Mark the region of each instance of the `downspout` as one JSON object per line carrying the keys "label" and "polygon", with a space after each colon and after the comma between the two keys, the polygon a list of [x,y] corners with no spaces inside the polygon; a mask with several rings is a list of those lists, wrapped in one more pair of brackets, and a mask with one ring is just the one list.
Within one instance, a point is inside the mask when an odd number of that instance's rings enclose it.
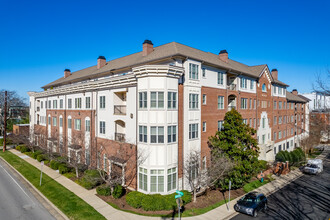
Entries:
{"label": "downspout", "polygon": [[93,145],[93,125],[92,127],[93,123],[92,124],[93,120],[93,96],[94,92],[92,91],[91,90],[90,106],[91,108],[90,117],[91,115],[90,120],[90,144],[89,149],[90,147],[89,152],[89,162],[88,166],[90,166],[91,162],[92,147]]}

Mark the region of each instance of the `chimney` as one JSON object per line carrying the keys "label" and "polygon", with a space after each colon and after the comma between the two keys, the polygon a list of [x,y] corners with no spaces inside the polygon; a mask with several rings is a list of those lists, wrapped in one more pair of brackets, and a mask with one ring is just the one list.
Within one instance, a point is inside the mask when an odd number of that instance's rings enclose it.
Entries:
{"label": "chimney", "polygon": [[228,52],[225,50],[221,50],[219,54],[219,59],[225,62],[226,63],[228,63],[229,59],[228,56]]}
{"label": "chimney", "polygon": [[277,80],[278,80],[278,70],[276,69],[272,69],[271,72],[273,78]]}
{"label": "chimney", "polygon": [[146,56],[151,53],[154,49],[153,48],[153,43],[149,40],[145,40],[143,43],[143,51],[142,55],[145,56]]}
{"label": "chimney", "polygon": [[64,72],[64,78],[66,78],[71,75],[71,73],[70,69],[65,69]]}
{"label": "chimney", "polygon": [[99,69],[106,65],[106,60],[104,56],[99,56],[97,60],[97,69]]}
{"label": "chimney", "polygon": [[292,91],[292,95],[293,94],[297,96],[298,94],[298,93],[297,89],[293,89]]}

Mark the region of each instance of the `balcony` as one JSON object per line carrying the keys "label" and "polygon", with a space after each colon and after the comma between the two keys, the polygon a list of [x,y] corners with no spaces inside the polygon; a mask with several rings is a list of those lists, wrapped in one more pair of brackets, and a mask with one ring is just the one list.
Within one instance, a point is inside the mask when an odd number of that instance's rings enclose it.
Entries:
{"label": "balcony", "polygon": [[114,108],[114,114],[117,115],[126,115],[126,105],[115,105]]}
{"label": "balcony", "polygon": [[121,133],[115,133],[115,140],[121,142],[125,142],[125,134]]}
{"label": "balcony", "polygon": [[229,95],[228,98],[228,111],[231,111],[232,109],[236,109],[236,96],[234,95]]}
{"label": "balcony", "polygon": [[236,84],[231,84],[227,86],[227,89],[233,91],[237,91],[237,87]]}

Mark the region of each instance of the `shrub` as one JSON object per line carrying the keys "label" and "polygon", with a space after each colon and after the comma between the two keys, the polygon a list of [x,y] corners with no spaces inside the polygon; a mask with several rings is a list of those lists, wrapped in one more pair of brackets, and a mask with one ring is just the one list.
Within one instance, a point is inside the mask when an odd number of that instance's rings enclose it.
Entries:
{"label": "shrub", "polygon": [[[17,145],[19,146],[16,146],[16,150],[20,151],[22,146],[21,145]],[[3,142],[3,141],[2,140],[2,142]],[[2,144],[1,143],[1,145],[2,145]]]}
{"label": "shrub", "polygon": [[[38,150],[34,152],[33,153],[32,157],[35,159],[37,159],[37,156],[42,154],[42,151]],[[39,162],[40,162],[40,161],[39,160]]]}
{"label": "shrub", "polygon": [[286,159],[285,158],[284,151],[280,151],[280,152],[276,154],[275,160],[281,162],[285,162]]}
{"label": "shrub", "polygon": [[96,186],[100,185],[103,181],[98,170],[85,170],[84,175],[79,181],[78,183],[84,187],[84,188],[89,189],[95,188]]}
{"label": "shrub", "polygon": [[56,156],[54,160],[58,162],[59,163],[66,163],[67,162],[67,158],[65,157],[57,156],[57,158]]}
{"label": "shrub", "polygon": [[61,174],[63,174],[69,172],[69,168],[64,164],[60,164],[58,167],[60,175]]}
{"label": "shrub", "polygon": [[[135,208],[141,208],[144,210],[148,211],[148,210],[152,211],[161,210],[171,210],[177,206],[176,201],[174,198],[175,194],[175,193],[169,195],[151,194],[150,195],[144,194],[140,192],[135,191],[127,194],[126,199],[127,204]],[[183,206],[184,205],[188,203],[191,202],[192,198],[191,197],[191,193],[185,190],[183,191],[184,195],[182,198],[183,202]]]}
{"label": "shrub", "polygon": [[41,154],[39,154],[39,156],[38,154],[36,158],[38,162],[44,161],[46,159],[45,155]]}
{"label": "shrub", "polygon": [[114,188],[112,195],[115,199],[117,199],[121,197],[124,193],[124,190],[122,186],[120,185],[116,185]]}
{"label": "shrub", "polygon": [[259,165],[260,169],[265,170],[267,169],[267,161],[263,160],[259,160]]}
{"label": "shrub", "polygon": [[58,168],[60,164],[58,161],[52,160],[50,163],[50,168],[55,169],[53,170],[58,170]]}
{"label": "shrub", "polygon": [[25,154],[30,157],[33,157],[33,152],[26,152],[23,154]]}
{"label": "shrub", "polygon": [[48,160],[44,160],[44,164],[47,165],[49,165],[50,161]]}
{"label": "shrub", "polygon": [[21,153],[24,153],[30,151],[30,149],[24,145],[19,145],[21,146],[20,149]]}
{"label": "shrub", "polygon": [[97,194],[100,195],[105,196],[109,196],[111,195],[111,191],[109,186],[103,185],[99,186],[96,188],[96,190]]}

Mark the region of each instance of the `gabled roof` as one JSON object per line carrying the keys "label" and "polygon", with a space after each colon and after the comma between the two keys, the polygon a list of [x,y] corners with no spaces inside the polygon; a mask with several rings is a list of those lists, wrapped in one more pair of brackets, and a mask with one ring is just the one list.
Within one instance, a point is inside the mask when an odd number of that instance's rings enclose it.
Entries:
{"label": "gabled roof", "polygon": [[312,101],[310,99],[302,95],[298,94],[299,97],[303,99],[307,102]]}
{"label": "gabled roof", "polygon": [[[249,66],[239,62],[229,59],[227,63],[219,59],[218,55],[213,53],[207,52],[200,50],[175,42],[171,42],[157,47],[154,47],[154,51],[146,56],[142,56],[142,51],[137,53],[132,54],[127,56],[112,60],[107,62],[105,66],[100,69],[97,69],[97,65],[90,67],[74,72],[66,78],[62,77],[42,87],[43,88],[48,88],[52,86],[57,86],[71,83],[93,78],[99,77],[110,74],[110,72],[117,70],[123,70],[126,68],[130,68],[144,64],[155,62],[159,60],[166,59],[176,56],[180,56],[197,60],[202,61],[206,64],[214,65],[214,66],[236,72],[240,74],[246,75],[251,77],[258,78],[261,72],[265,69],[266,65]],[[276,83],[287,86],[287,85],[277,80]]]}
{"label": "gabled roof", "polygon": [[300,102],[304,103],[309,102],[304,99],[298,96],[293,94],[293,93],[287,91],[286,93],[286,97],[288,101],[299,102]]}

